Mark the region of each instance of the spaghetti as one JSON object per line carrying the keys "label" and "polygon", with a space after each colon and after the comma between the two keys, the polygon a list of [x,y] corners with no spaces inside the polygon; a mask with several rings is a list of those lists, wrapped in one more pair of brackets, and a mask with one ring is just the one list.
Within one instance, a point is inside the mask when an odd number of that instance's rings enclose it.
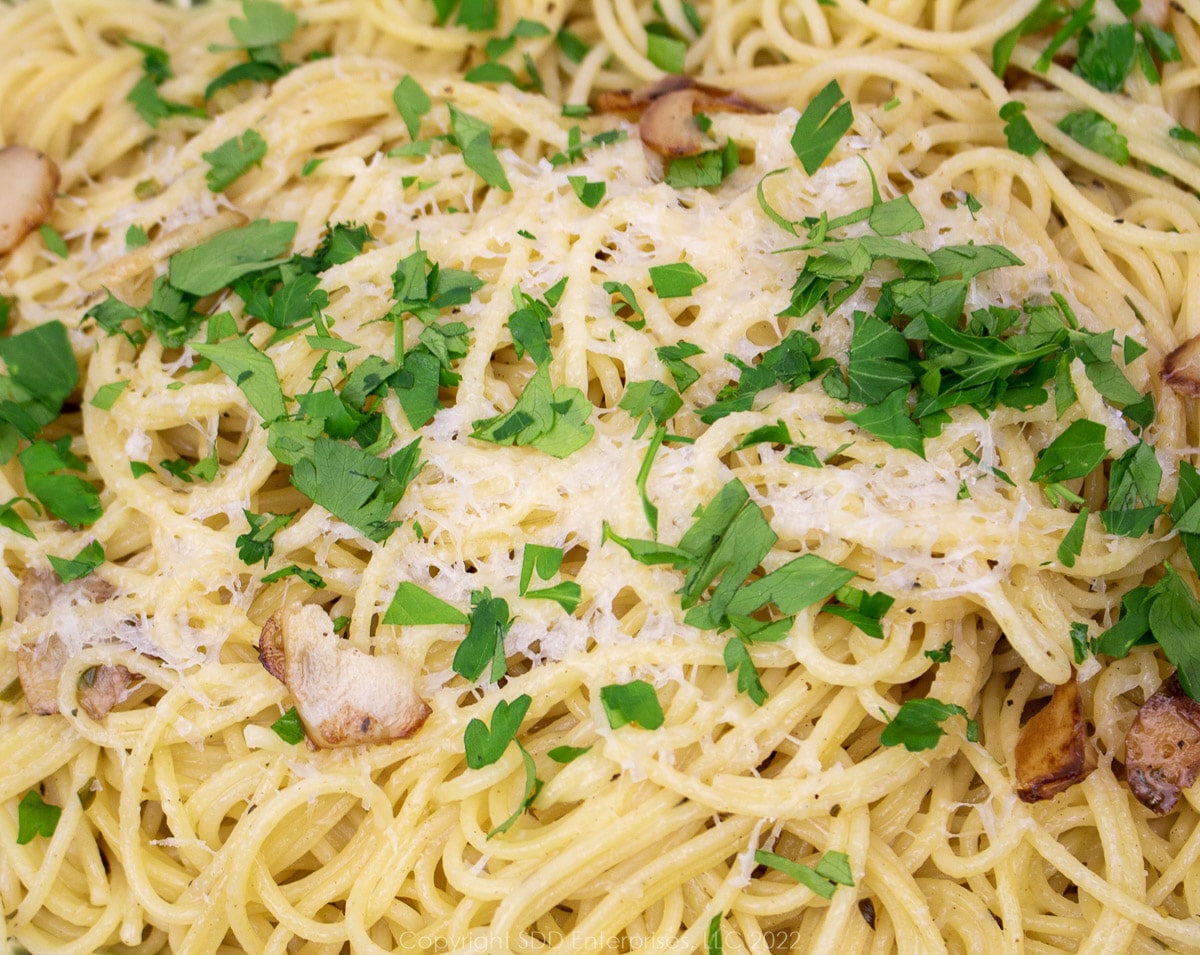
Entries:
{"label": "spaghetti", "polygon": [[[1186,608],[1196,583],[1185,516],[1198,434],[1194,403],[1160,381],[1164,357],[1200,331],[1199,5],[1183,0],[1161,15],[1098,4],[1051,57],[1042,54],[1072,17],[1063,4],[944,2],[518,2],[448,5],[376,0],[166,6],[134,1],[27,0],[0,10],[0,143],[42,151],[61,176],[51,217],[0,260],[0,295],[8,313],[3,509],[0,895],[7,937],[32,952],[1052,952],[1200,951],[1200,806],[1190,789],[1159,818],[1126,786],[1124,738],[1140,706],[1181,661],[1160,628],[1116,653],[1112,625],[1136,620],[1134,597]],[[649,88],[667,68],[763,106],[699,117],[704,153],[667,159],[644,147],[635,116],[590,111],[600,93]],[[1097,768],[1047,801],[1018,800],[1014,764],[1021,728],[1057,686],[1077,679]],[[1139,50],[1111,90],[1098,89],[1086,57],[1108,28]],[[411,680],[412,720],[379,736],[373,705]],[[362,734],[343,745],[316,722],[335,703]],[[48,698],[37,711],[20,656],[49,670]],[[80,371],[54,370],[66,394],[37,397],[64,347]]]}

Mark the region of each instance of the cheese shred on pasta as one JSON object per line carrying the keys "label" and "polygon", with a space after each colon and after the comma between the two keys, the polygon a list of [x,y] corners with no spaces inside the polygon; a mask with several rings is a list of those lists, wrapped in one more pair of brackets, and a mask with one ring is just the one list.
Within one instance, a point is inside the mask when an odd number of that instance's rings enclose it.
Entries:
{"label": "cheese shred on pasta", "polygon": [[[1142,595],[1194,607],[1196,404],[1162,382],[1165,357],[1200,330],[1200,3],[1137,12],[1100,0],[1085,27],[1043,58],[1070,13],[1046,3],[601,0],[211,2],[186,9],[132,0],[27,0],[0,7],[0,144],[44,152],[60,172],[52,214],[0,260],[6,370],[0,425],[0,687],[0,921],[11,944],[35,953],[416,952],[913,953],[1200,952],[1200,800],[1190,788],[1160,817],[1131,792],[1124,739],[1141,705],[1190,654],[1149,640],[1100,641]],[[1060,685],[1076,682],[1096,768],[1046,800],[1018,799],[1020,731]],[[666,159],[647,147],[636,112],[593,109],[620,90],[657,92],[665,68],[745,99],[762,110],[697,109],[702,158]],[[352,733],[371,729],[370,698],[406,691],[428,706],[403,735],[334,747],[311,714],[338,703]],[[73,352],[80,376],[40,419],[22,383],[40,379],[18,348],[35,329]],[[295,631],[311,604],[330,673],[268,671],[265,625]],[[969,364],[977,340],[988,361],[1002,345],[1032,352],[939,405],[927,396]],[[20,656],[56,661],[42,714],[17,670]],[[237,234],[254,237],[219,266],[187,256]],[[1088,72],[1088,46],[1101,65],[1127,60],[1107,91]],[[704,522],[733,500],[728,536]],[[111,682],[116,697],[100,707],[87,695]]]}

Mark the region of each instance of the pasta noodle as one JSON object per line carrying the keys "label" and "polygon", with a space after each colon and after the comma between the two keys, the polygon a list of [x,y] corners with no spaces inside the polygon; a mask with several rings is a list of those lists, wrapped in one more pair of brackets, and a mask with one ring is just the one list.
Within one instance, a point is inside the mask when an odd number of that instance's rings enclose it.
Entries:
{"label": "pasta noodle", "polygon": [[[1167,620],[1197,589],[1186,510],[1200,437],[1194,399],[1163,382],[1164,361],[1200,330],[1200,3],[1094,5],[1093,19],[1047,58],[1067,5],[969,0],[593,0],[297,0],[176,7],[134,0],[25,0],[0,7],[0,144],[42,151],[59,170],[53,213],[0,259],[6,371],[0,426],[0,685],[0,914],[9,942],[32,952],[900,952],[1200,952],[1200,802],[1185,778],[1178,803],[1160,816],[1137,799],[1125,741],[1140,707],[1189,656]],[[1022,732],[1059,686],[1075,686],[1097,764],[1047,799],[1018,799]],[[1119,34],[1131,44],[1125,71],[1106,91],[1087,73],[1088,44]],[[667,131],[706,137],[702,157],[666,159],[647,147],[668,102],[684,110]],[[920,409],[921,394],[962,373],[965,397]],[[1099,638],[1136,619],[1141,594],[1152,640]],[[48,347],[61,332],[80,371],[77,383]],[[665,67],[717,88],[659,85]],[[36,702],[30,672],[50,661],[49,690]],[[378,738],[381,699],[403,725]],[[942,339],[963,349],[934,367]],[[65,380],[56,400],[29,394]]]}

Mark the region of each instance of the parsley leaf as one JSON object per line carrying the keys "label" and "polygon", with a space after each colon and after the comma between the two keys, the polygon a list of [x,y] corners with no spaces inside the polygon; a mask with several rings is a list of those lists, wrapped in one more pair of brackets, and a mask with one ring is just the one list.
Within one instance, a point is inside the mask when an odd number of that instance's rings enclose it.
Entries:
{"label": "parsley leaf", "polygon": [[461,6],[458,0],[434,0],[439,24],[446,23],[451,12],[458,6],[458,13],[455,23],[473,31],[486,31],[494,29],[497,25],[498,13],[496,0],[461,0]]}
{"label": "parsley leaf", "polygon": [[467,764],[472,769],[479,769],[497,762],[502,756],[509,745],[514,740],[531,703],[531,696],[522,693],[511,701],[499,700],[492,713],[490,730],[485,722],[475,717],[470,720],[464,733],[464,746]]}
{"label": "parsley leaf", "polygon": [[548,599],[556,602],[568,613],[573,613],[581,599],[581,587],[576,581],[562,581],[550,587],[529,590],[534,574],[541,580],[548,580],[559,571],[564,555],[562,549],[534,544],[526,544],[523,551],[521,576],[519,586],[519,595],[533,599]]}
{"label": "parsley leaf", "polygon": [[686,362],[687,358],[704,354],[703,349],[691,342],[681,341],[671,345],[658,346],[655,350],[657,356],[665,365],[680,395],[699,379],[700,373]]}
{"label": "parsley leaf", "polygon": [[543,782],[536,776],[536,766],[533,758],[518,741],[517,745],[520,752],[525,773],[525,785],[522,799],[516,810],[505,820],[488,832],[487,836],[488,840],[495,835],[508,831],[525,810],[530,807],[542,788]]}
{"label": "parsley leaf", "polygon": [[0,525],[20,535],[33,540],[37,539],[34,533],[22,517],[15,511],[15,505],[20,502],[28,504],[39,516],[42,512],[41,507],[32,499],[16,496],[0,504]]}
{"label": "parsley leaf", "polygon": [[869,636],[876,639],[884,639],[881,620],[893,604],[895,598],[885,593],[873,593],[849,586],[842,586],[835,593],[835,599],[822,606],[822,611],[833,614],[849,621]]}
{"label": "parsley leaf", "polygon": [[1197,649],[1195,636],[1200,630],[1200,604],[1187,584],[1174,568],[1165,563],[1165,575],[1151,590],[1149,596],[1148,621],[1150,631],[1163,650],[1167,658],[1176,668],[1176,675],[1184,691],[1193,699],[1200,699],[1200,653]]}
{"label": "parsley leaf", "polygon": [[1094,110],[1081,110],[1070,113],[1059,122],[1058,128],[1079,143],[1121,165],[1127,165],[1130,159],[1126,137],[1119,133],[1115,124]]}
{"label": "parsley leaf", "polygon": [[726,641],[723,656],[727,674],[737,671],[737,691],[748,695],[753,702],[761,707],[769,696],[762,684],[746,643],[740,638],[735,636]]}
{"label": "parsley leaf", "polygon": [[561,28],[555,35],[555,43],[559,50],[571,61],[580,64],[591,48],[578,35],[565,28]]}
{"label": "parsley leaf", "polygon": [[60,807],[45,803],[37,790],[29,790],[18,804],[18,831],[16,842],[20,845],[28,844],[34,837],[39,835],[45,838],[53,836],[62,812]]}
{"label": "parsley leaf", "polygon": [[811,176],[817,171],[853,122],[852,108],[848,102],[844,102],[844,95],[837,81],[833,80],[822,89],[810,103],[796,123],[791,140],[792,147],[806,172]]}
{"label": "parsley leaf", "polygon": [[[913,752],[934,748],[945,732],[941,725],[946,720],[955,715],[967,717],[966,709],[956,704],[947,704],[932,698],[919,698],[905,701],[892,719],[888,722],[881,735],[881,743],[886,746],[903,745],[908,751]],[[978,739],[978,728],[974,721],[968,720],[966,737],[972,742]]]}
{"label": "parsley leaf", "polygon": [[547,364],[552,357],[549,345],[552,335],[550,320],[553,306],[558,302],[566,283],[565,278],[546,292],[546,301],[539,300],[514,286],[513,295],[517,310],[510,315],[507,324],[510,331],[518,358],[528,352],[538,366]]}
{"label": "parsley leaf", "polygon": [[1009,101],[1000,108],[999,115],[1006,123],[1004,131],[1010,149],[1026,156],[1033,156],[1044,146],[1025,114],[1026,105],[1018,101]]}
{"label": "parsley leaf", "polygon": [[277,370],[271,358],[254,346],[247,336],[240,336],[218,343],[193,343],[192,348],[203,357],[212,360],[241,389],[252,406],[265,421],[269,422],[285,416],[287,412]]}
{"label": "parsley leaf", "polygon": [[646,325],[644,313],[637,300],[636,295],[630,286],[626,283],[613,281],[605,281],[602,286],[605,292],[612,296],[620,296],[622,301],[614,301],[611,306],[614,315],[620,315],[627,310],[638,317],[634,320],[625,319],[633,330],[641,330]]}
{"label": "parsley leaf", "polygon": [[850,871],[848,857],[842,852],[826,852],[814,868],[803,866],[790,859],[765,850],[756,850],[754,857],[756,862],[767,867],[783,873],[809,889],[822,898],[831,899],[838,884],[853,886],[854,882]]}
{"label": "parsley leaf", "polygon": [[725,356],[741,372],[738,381],[724,387],[719,391],[713,404],[697,410],[697,416],[708,425],[730,413],[752,409],[756,395],[778,384],[792,390],[833,368],[836,362],[831,358],[817,359],[821,345],[814,337],[799,329],[794,329],[779,343],[762,354],[755,365],[748,365],[733,356]]}
{"label": "parsley leaf", "polygon": [[657,67],[667,73],[674,74],[682,74],[685,70],[685,59],[687,51],[687,42],[678,37],[666,23],[654,22],[646,25],[646,37],[647,43],[646,56]]}
{"label": "parsley leaf", "polygon": [[311,456],[304,456],[294,464],[292,483],[304,494],[371,540],[380,543],[385,542],[399,523],[390,520],[391,513],[419,468],[418,460],[420,439],[416,439],[387,458],[381,458],[350,445],[319,436],[312,445]]}
{"label": "parsley leaf", "polygon": [[401,581],[383,617],[382,623],[392,625],[427,625],[444,624],[451,625],[466,624],[470,621],[466,614],[412,582]]}
{"label": "parsley leaf", "polygon": [[707,278],[689,263],[683,262],[649,267],[649,273],[656,295],[661,299],[684,297],[691,295],[694,289],[707,282]]}
{"label": "parsley leaf", "polygon": [[110,410],[117,399],[129,384],[129,380],[119,380],[104,384],[96,390],[90,402],[92,406],[105,410]]}
{"label": "parsley leaf", "polygon": [[488,588],[471,593],[472,611],[470,615],[467,633],[457,649],[452,662],[452,669],[472,683],[479,680],[485,670],[489,670],[489,682],[497,682],[506,672],[507,667],[504,646],[504,639],[512,623],[507,602],[502,598],[493,598]]}
{"label": "parsley leaf", "polygon": [[247,225],[221,232],[197,246],[179,252],[169,260],[169,282],[175,289],[204,297],[227,286],[240,277],[278,264],[290,246],[296,232],[296,223],[257,220]]}
{"label": "parsley leaf", "polygon": [[427,253],[419,248],[399,261],[392,275],[394,305],[391,311],[393,316],[412,314],[428,325],[442,310],[466,304],[484,284],[473,272],[443,267],[429,261]]}
{"label": "parsley leaf", "polygon": [[1076,559],[1082,551],[1086,531],[1087,519],[1090,510],[1086,506],[1081,508],[1072,525],[1057,548],[1056,555],[1059,561],[1066,567],[1073,567]]}
{"label": "parsley leaf", "polygon": [[393,91],[393,100],[399,111],[410,136],[414,141],[418,139],[422,117],[432,109],[432,101],[420,84],[410,75],[405,75]]}
{"label": "parsley leaf", "polygon": [[159,91],[159,87],[174,75],[168,54],[162,48],[125,38],[125,42],[143,54],[142,66],[143,75],[125,97],[125,101],[130,103],[145,122],[153,128],[162,120],[176,115],[206,118],[207,114],[204,109],[164,99]]}
{"label": "parsley leaf", "polygon": [[1040,453],[1029,479],[1035,482],[1043,481],[1056,482],[1085,477],[1107,456],[1104,425],[1085,419],[1079,419],[1071,424]]}
{"label": "parsley leaf", "polygon": [[586,140],[582,140],[582,133],[580,127],[575,124],[568,132],[566,149],[550,157],[551,164],[556,167],[573,163],[581,159],[586,151],[604,145],[620,142],[627,138],[626,130],[617,129],[602,131]]}
{"label": "parsley leaf", "polygon": [[846,412],[845,417],[890,445],[899,449],[911,451],[924,458],[924,435],[909,413],[906,389],[898,389],[879,402],[865,407],[857,412]]}
{"label": "parsley leaf", "polygon": [[666,435],[665,427],[659,426],[656,431],[645,453],[636,478],[636,484],[642,504],[643,512],[651,529],[652,535],[657,538],[658,530],[658,508],[650,499],[647,487],[650,471],[656,456]]}
{"label": "parsley leaf", "polygon": [[664,182],[676,189],[689,188],[712,188],[721,184],[739,165],[739,150],[737,144],[728,139],[723,148],[704,151],[696,155],[682,157],[672,160],[664,178]]}
{"label": "parsley leaf", "polygon": [[1089,632],[1087,624],[1076,620],[1070,626],[1069,634],[1071,639],[1074,661],[1077,666],[1085,663],[1090,651]]}
{"label": "parsley leaf", "polygon": [[[227,69],[208,84],[204,92],[205,101],[209,100],[221,89],[245,81],[271,83],[291,70],[295,65],[284,61],[281,45],[291,39],[299,23],[298,15],[273,0],[242,0],[243,19],[229,18],[228,25],[239,46],[231,48],[242,50],[248,59]],[[231,47],[214,47],[214,51]]]}
{"label": "parsley leaf", "polygon": [[281,740],[287,743],[294,745],[303,741],[306,735],[296,707],[292,707],[269,726]]}
{"label": "parsley leaf", "polygon": [[449,103],[452,131],[467,166],[473,170],[489,185],[507,191],[512,191],[504,170],[495,153],[490,134],[492,127],[486,122],[468,114]]}
{"label": "parsley leaf", "polygon": [[104,563],[105,555],[101,543],[97,540],[93,540],[87,545],[73,558],[69,559],[48,555],[49,560],[56,574],[64,584],[87,576]]}
{"label": "parsley leaf", "polygon": [[512,409],[497,416],[473,421],[471,437],[500,445],[530,446],[558,458],[564,458],[588,443],[594,432],[594,427],[586,422],[593,408],[583,393],[577,389],[564,385],[554,389],[551,384],[548,365],[541,365],[530,379]]}
{"label": "parsley leaf", "polygon": [[642,680],[634,680],[628,683],[607,685],[600,689],[601,703],[611,728],[615,729],[631,724],[650,730],[658,729],[666,720],[653,686]]}
{"label": "parsley leaf", "polygon": [[634,437],[640,438],[651,422],[657,426],[662,425],[676,414],[683,407],[683,401],[679,394],[666,384],[656,380],[629,382],[618,406],[629,413],[638,424]]}
{"label": "parsley leaf", "polygon": [[585,747],[575,747],[567,745],[563,745],[550,749],[546,754],[551,760],[564,765],[574,761],[591,750],[591,746]]}
{"label": "parsley leaf", "polygon": [[256,165],[260,167],[267,150],[267,143],[255,129],[247,129],[240,138],[235,136],[227,140],[211,151],[202,153],[202,158],[210,164],[210,168],[206,174],[206,181],[210,190],[215,193],[221,192]]}
{"label": "parsley leaf", "polygon": [[57,319],[13,335],[0,339],[0,357],[8,372],[0,377],[0,463],[8,462],[22,437],[31,441],[40,430],[58,417],[62,404],[79,383],[79,372],[65,326]]}
{"label": "parsley leaf", "polygon": [[295,512],[281,515],[256,514],[248,510],[243,510],[243,514],[249,525],[249,531],[239,535],[235,541],[240,561],[251,566],[260,562],[265,567],[274,551],[274,537],[277,532],[288,524],[294,516]]}
{"label": "parsley leaf", "polygon": [[94,523],[102,514],[98,489],[86,480],[63,471],[86,472],[86,464],[70,451],[70,435],[65,435],[54,442],[38,441],[23,450],[18,456],[24,471],[27,488],[46,510],[76,529]]}
{"label": "parsley leaf", "polygon": [[288,577],[296,577],[316,590],[324,589],[327,585],[323,578],[314,569],[302,568],[294,563],[263,576],[260,581],[266,585]]}
{"label": "parsley leaf", "polygon": [[1021,38],[1040,32],[1061,19],[1066,15],[1067,9],[1060,0],[1040,0],[1033,10],[1015,27],[1000,37],[993,47],[993,69],[997,76],[1002,76],[1006,70],[1013,51]]}
{"label": "parsley leaf", "polygon": [[607,185],[606,181],[590,181],[583,175],[568,176],[568,181],[573,191],[582,204],[591,209],[595,209],[606,195]]}
{"label": "parsley leaf", "polygon": [[1136,26],[1131,22],[1106,24],[1098,30],[1084,29],[1079,38],[1079,52],[1071,71],[1102,92],[1119,92],[1134,67],[1136,56]]}

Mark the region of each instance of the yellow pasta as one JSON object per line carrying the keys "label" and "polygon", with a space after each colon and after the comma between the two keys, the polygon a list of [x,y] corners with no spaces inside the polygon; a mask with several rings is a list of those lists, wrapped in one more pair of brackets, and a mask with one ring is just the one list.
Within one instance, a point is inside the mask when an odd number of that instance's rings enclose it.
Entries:
{"label": "yellow pasta", "polygon": [[[6,374],[0,411],[0,687],[0,920],[10,944],[34,953],[641,952],[753,953],[1200,952],[1200,802],[1190,788],[1160,817],[1130,792],[1124,741],[1139,709],[1181,662],[1150,641],[1116,657],[1094,641],[1130,612],[1122,599],[1173,579],[1195,603],[1184,511],[1200,435],[1194,401],[1162,382],[1165,357],[1200,331],[1200,4],[1095,4],[1090,33],[1114,26],[1137,48],[1115,90],[1101,91],[1078,66],[1083,34],[1040,61],[1069,11],[1024,31],[1051,4],[902,0],[502,0],[298,0],[170,6],[138,0],[22,0],[0,7],[0,144],[41,151],[59,171],[52,213],[0,259]],[[1007,249],[1004,267],[964,268],[954,315],[1077,323],[1078,350],[1011,381],[1042,400],[961,400],[921,420],[904,377],[889,419],[864,397],[866,382],[936,353],[933,331],[868,368],[868,314],[927,280],[931,253]],[[1022,729],[1058,686],[1077,681],[1097,767],[1051,799],[1023,802],[1015,766]],[[729,111],[698,93],[708,184],[650,148],[649,118],[598,108],[659,81],[669,68],[762,106]],[[335,674],[422,710],[403,733],[337,747],[299,684],[324,646]],[[36,330],[68,342],[80,375],[44,417],[20,386],[39,377],[14,349]],[[1114,529],[1116,474],[1138,452],[1154,460],[1162,479],[1121,506],[1156,510],[1139,534]],[[1061,436],[1098,430],[1095,468],[1041,479]],[[928,746],[895,741],[902,706],[931,699],[942,708]],[[812,106],[834,85],[850,125],[819,149]],[[184,275],[190,251],[254,234],[216,274]],[[704,542],[695,528],[738,488],[744,521]],[[33,701],[27,661],[62,651],[42,705]],[[297,664],[301,606],[332,626]],[[259,273],[302,289],[300,302],[254,298]],[[849,262],[799,306],[818,257]],[[371,730],[359,686],[346,689],[352,734]],[[996,75],[992,51],[1016,30],[1008,70]],[[386,664],[428,709],[373,676]],[[769,588],[803,566],[829,576]],[[1154,402],[1145,418],[1113,378]],[[1042,148],[1012,148],[1023,121]],[[111,678],[120,691],[103,707],[94,695]],[[649,692],[648,711],[612,689]]]}

